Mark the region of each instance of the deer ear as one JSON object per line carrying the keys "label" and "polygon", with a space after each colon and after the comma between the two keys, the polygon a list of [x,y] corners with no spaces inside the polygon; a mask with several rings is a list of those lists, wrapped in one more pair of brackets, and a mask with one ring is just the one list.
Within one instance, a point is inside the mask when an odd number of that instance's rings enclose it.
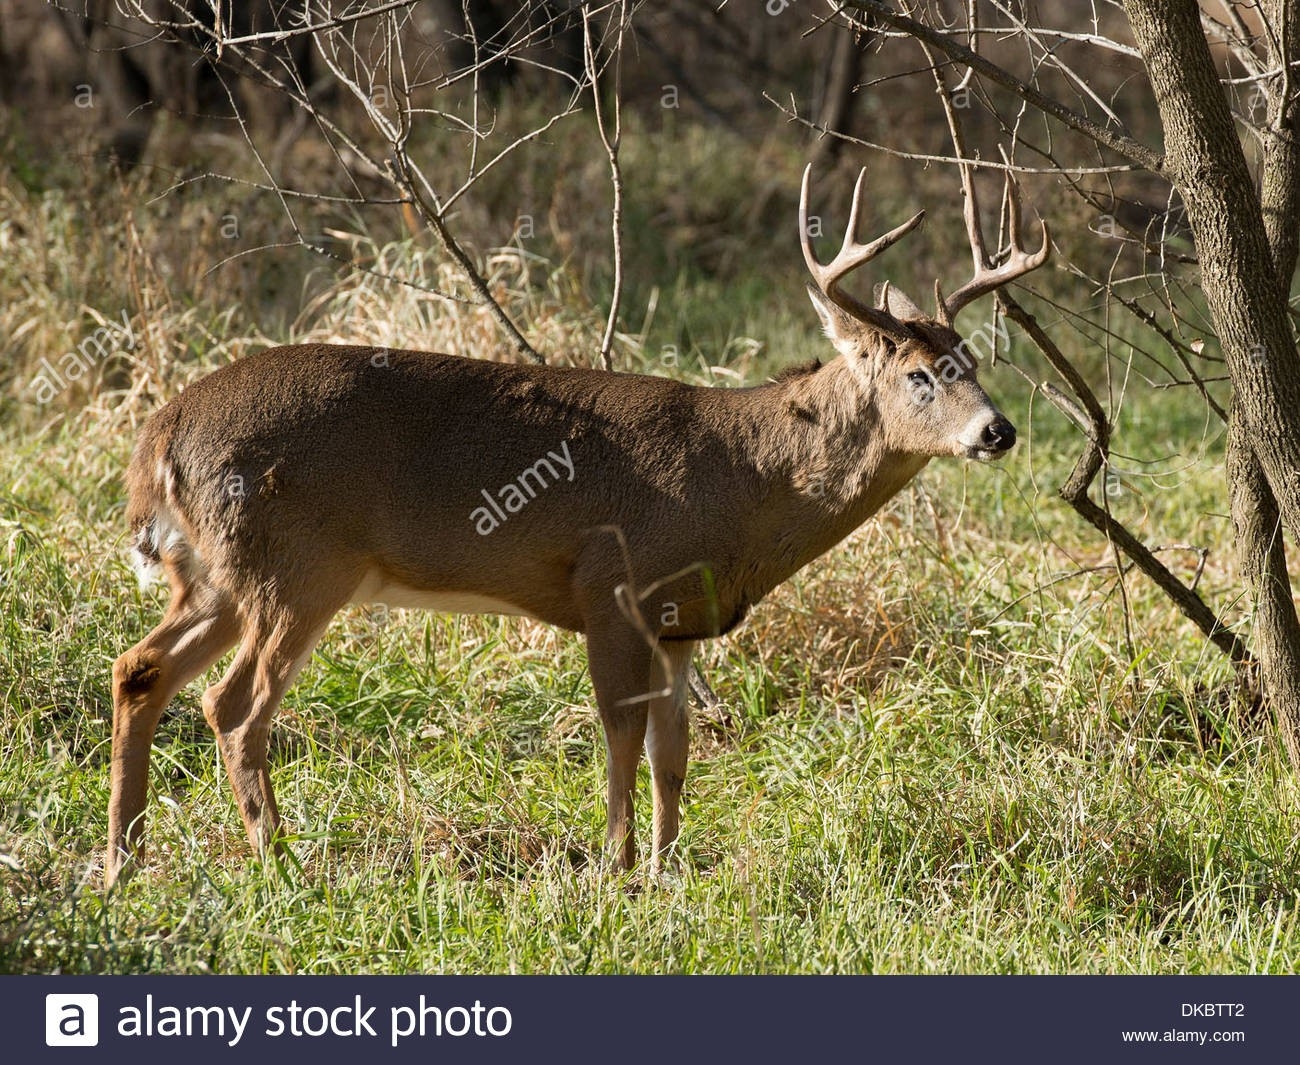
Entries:
{"label": "deer ear", "polygon": [[842,354],[851,355],[857,353],[861,347],[864,328],[863,324],[831,301],[815,286],[808,284],[806,288],[810,299],[821,321],[824,333],[836,349]]}
{"label": "deer ear", "polygon": [[877,290],[877,299],[884,298],[884,308],[895,318],[902,322],[909,322],[921,320],[928,320],[928,315],[920,309],[918,305],[899,289],[887,283]]}

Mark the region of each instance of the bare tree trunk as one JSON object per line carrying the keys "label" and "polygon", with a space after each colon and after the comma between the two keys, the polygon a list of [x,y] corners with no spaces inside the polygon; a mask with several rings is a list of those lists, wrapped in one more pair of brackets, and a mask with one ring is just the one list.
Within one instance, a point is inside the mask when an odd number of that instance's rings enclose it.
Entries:
{"label": "bare tree trunk", "polygon": [[[1234,406],[1228,441],[1227,470],[1242,570],[1256,606],[1254,630],[1263,676],[1263,685],[1278,716],[1279,728],[1293,764],[1300,768],[1300,624],[1294,606],[1280,518],[1275,497],[1266,480],[1245,427]],[[1300,249],[1300,147],[1295,138],[1290,77],[1285,77],[1282,91],[1274,93],[1263,139],[1260,208],[1276,274],[1284,293],[1288,292]],[[1300,0],[1271,0],[1265,6],[1265,17],[1280,32],[1280,62],[1288,66],[1300,57]]]}
{"label": "bare tree trunk", "polygon": [[[1228,475],[1243,572],[1256,605],[1255,632],[1265,690],[1293,765],[1300,769],[1300,632],[1286,567],[1283,528],[1300,531],[1300,365],[1287,311],[1287,296],[1296,258],[1297,148],[1291,137],[1289,91],[1280,92],[1264,145],[1264,172],[1258,197],[1202,28],[1196,0],[1127,0],[1126,9],[1155,93],[1165,131],[1165,170],[1182,196],[1195,237],[1205,296],[1235,389],[1229,438]],[[1283,40],[1284,71],[1292,57],[1297,11],[1295,0],[1274,0],[1272,13]]]}
{"label": "bare tree trunk", "polygon": [[1247,428],[1234,407],[1228,436],[1227,469],[1233,518],[1243,578],[1255,604],[1253,634],[1265,697],[1277,716],[1278,727],[1292,764],[1300,769],[1300,624],[1293,603],[1281,523],[1276,503],[1251,446]]}

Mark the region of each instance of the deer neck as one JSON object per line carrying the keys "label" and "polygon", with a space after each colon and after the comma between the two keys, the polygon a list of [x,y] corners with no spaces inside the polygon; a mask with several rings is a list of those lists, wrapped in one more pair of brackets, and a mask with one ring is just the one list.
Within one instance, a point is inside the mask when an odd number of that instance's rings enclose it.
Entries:
{"label": "deer neck", "polygon": [[763,521],[794,571],[840,541],[881,508],[927,464],[928,458],[890,449],[877,407],[874,381],[859,376],[842,356],[813,372],[787,378],[770,386],[755,429],[762,471],[772,486],[769,499],[771,521]]}

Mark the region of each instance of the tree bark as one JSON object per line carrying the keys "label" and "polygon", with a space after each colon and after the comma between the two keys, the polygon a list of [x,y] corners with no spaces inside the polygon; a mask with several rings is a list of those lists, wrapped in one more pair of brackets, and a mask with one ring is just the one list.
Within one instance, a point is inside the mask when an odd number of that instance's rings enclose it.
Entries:
{"label": "tree bark", "polygon": [[[1278,718],[1279,729],[1292,764],[1300,769],[1300,626],[1293,603],[1282,536],[1284,527],[1295,535],[1300,528],[1300,365],[1287,311],[1287,297],[1296,259],[1297,155],[1290,128],[1291,109],[1282,91],[1265,135],[1260,195],[1256,190],[1204,33],[1196,0],[1127,0],[1126,9],[1151,82],[1165,130],[1165,170],[1183,199],[1196,242],[1203,290],[1234,386],[1227,469],[1242,569],[1256,607],[1254,628],[1265,693]],[[1291,58],[1296,0],[1272,0],[1284,55],[1276,57],[1283,68]]]}
{"label": "tree bark", "polygon": [[[1292,103],[1297,89],[1291,76],[1280,76],[1278,89],[1271,94],[1266,128],[1262,132],[1261,171],[1261,205],[1263,221],[1276,273],[1284,295],[1288,294],[1300,251],[1300,145],[1295,132],[1296,109]],[[1300,0],[1264,0],[1264,16],[1276,30],[1281,54],[1276,57],[1277,67],[1287,69],[1300,60]]]}
{"label": "tree bark", "polygon": [[[1256,608],[1253,628],[1262,672],[1261,682],[1278,717],[1278,727],[1293,765],[1300,767],[1300,623],[1294,607],[1280,518],[1275,497],[1266,480],[1243,422],[1234,411],[1228,437],[1227,472],[1242,572]],[[1284,76],[1280,90],[1272,94],[1261,150],[1261,213],[1278,283],[1288,293],[1300,250],[1300,156],[1294,130],[1294,111],[1290,79]],[[1300,0],[1272,0],[1264,6],[1264,16],[1276,30],[1279,45],[1278,66],[1286,68],[1300,57]]]}
{"label": "tree bark", "polygon": [[1255,442],[1257,455],[1279,504],[1282,520],[1293,536],[1300,532],[1300,367],[1290,326],[1284,287],[1278,282],[1259,199],[1200,22],[1196,0],[1127,0],[1126,6],[1135,38],[1144,58],[1165,130],[1165,171],[1181,194],[1196,241],[1204,294],[1227,361],[1241,417]]}
{"label": "tree bark", "polygon": [[1300,622],[1295,611],[1286,560],[1282,527],[1276,503],[1250,442],[1249,432],[1234,406],[1229,429],[1227,469],[1233,519],[1242,574],[1255,606],[1252,630],[1262,690],[1277,719],[1278,729],[1292,765],[1300,770]]}

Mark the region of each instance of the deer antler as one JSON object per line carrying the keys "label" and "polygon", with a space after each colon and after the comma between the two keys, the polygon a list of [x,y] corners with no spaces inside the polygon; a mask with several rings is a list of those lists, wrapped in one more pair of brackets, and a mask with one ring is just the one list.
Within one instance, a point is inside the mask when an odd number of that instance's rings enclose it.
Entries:
{"label": "deer antler", "polygon": [[924,217],[924,211],[920,211],[910,219],[867,244],[858,243],[856,236],[866,173],[865,169],[860,171],[855,187],[850,215],[841,249],[829,264],[821,264],[812,250],[807,224],[811,163],[803,173],[798,216],[801,246],[806,263],[820,291],[829,299],[852,316],[897,339],[907,339],[910,335],[904,325],[886,311],[867,305],[841,289],[839,283],[850,272],[869,261],[917,227]]}
{"label": "deer antler", "polygon": [[[967,150],[963,130],[948,87],[944,64],[938,62],[933,49],[925,42],[919,43],[929,63],[944,110],[959,168],[964,196],[963,214],[974,265],[974,276],[949,297],[944,297],[938,279],[935,283],[937,313],[942,324],[951,328],[956,315],[974,300],[1043,265],[1049,257],[1051,248],[1048,228],[1045,221],[1041,221],[1042,245],[1037,252],[1029,254],[1020,241],[1020,205],[1017,185],[1006,153],[1002,152],[1006,173],[1003,202],[1008,216],[1009,246],[1007,259],[995,269],[986,251],[981,228],[972,166]],[[973,1],[969,6],[968,23],[974,48],[976,21],[976,6]]]}
{"label": "deer antler", "polygon": [[1042,243],[1037,252],[1029,253],[1020,240],[1021,212],[1018,189],[1011,169],[1006,171],[1003,202],[1008,218],[1009,248],[1006,260],[995,268],[990,265],[992,261],[986,253],[979,217],[973,179],[968,164],[962,164],[962,175],[964,190],[964,216],[974,264],[974,273],[971,279],[948,297],[944,298],[937,281],[935,288],[939,314],[945,325],[951,326],[958,313],[974,300],[1042,266],[1049,259],[1051,248],[1049,231],[1046,221],[1041,221]]}

